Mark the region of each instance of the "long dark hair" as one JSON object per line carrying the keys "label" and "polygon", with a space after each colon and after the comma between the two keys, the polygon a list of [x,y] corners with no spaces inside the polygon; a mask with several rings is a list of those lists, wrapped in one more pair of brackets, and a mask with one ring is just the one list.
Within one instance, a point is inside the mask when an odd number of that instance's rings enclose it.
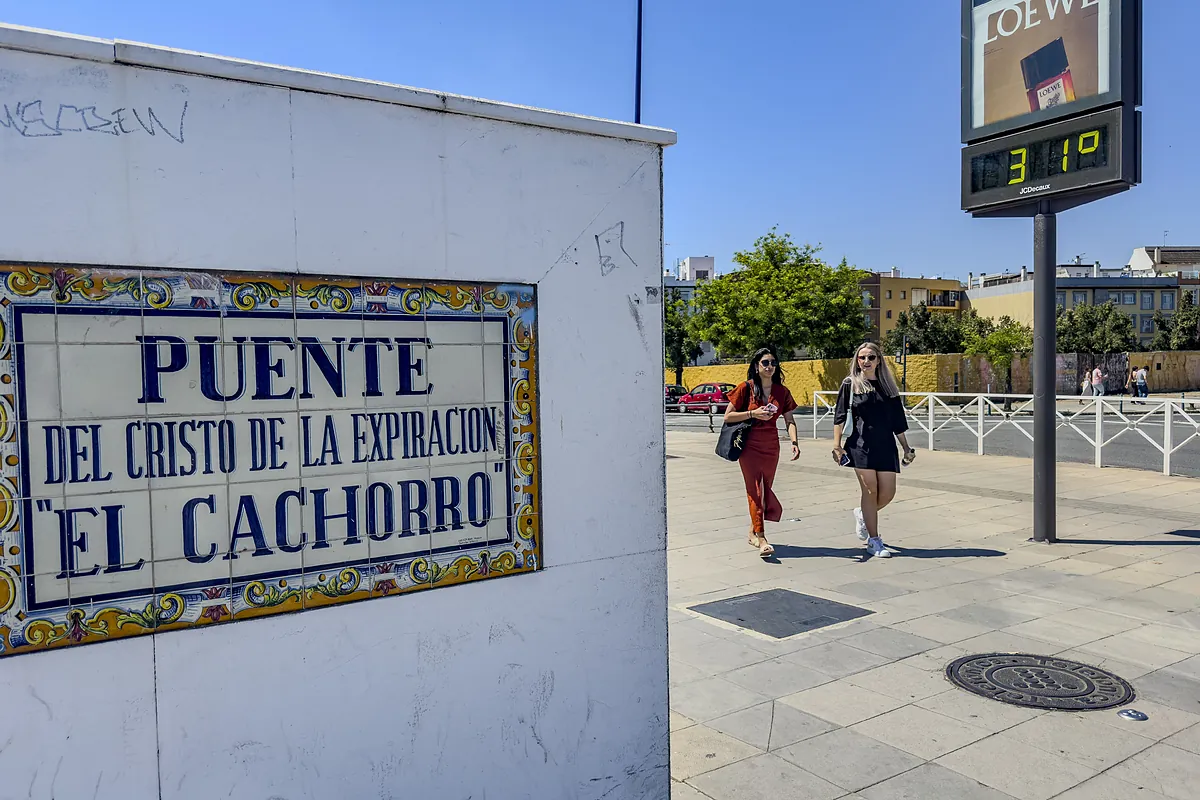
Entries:
{"label": "long dark hair", "polygon": [[765,397],[758,371],[758,362],[766,355],[772,355],[776,362],[775,373],[772,384],[784,385],[784,371],[778,357],[773,348],[768,346],[755,351],[749,363],[748,370],[748,379],[752,384],[755,399],[762,405],[765,401]]}

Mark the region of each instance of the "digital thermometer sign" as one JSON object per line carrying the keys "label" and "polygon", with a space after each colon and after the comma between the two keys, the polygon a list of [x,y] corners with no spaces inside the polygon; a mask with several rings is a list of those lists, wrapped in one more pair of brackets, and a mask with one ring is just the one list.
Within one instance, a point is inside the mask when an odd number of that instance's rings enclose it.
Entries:
{"label": "digital thermometer sign", "polygon": [[1025,214],[1025,206],[1048,196],[1056,198],[1057,209],[1061,210],[1097,197],[1122,191],[1139,182],[1137,137],[1138,113],[1119,107],[967,147],[963,151],[963,209],[978,215],[1009,213]]}

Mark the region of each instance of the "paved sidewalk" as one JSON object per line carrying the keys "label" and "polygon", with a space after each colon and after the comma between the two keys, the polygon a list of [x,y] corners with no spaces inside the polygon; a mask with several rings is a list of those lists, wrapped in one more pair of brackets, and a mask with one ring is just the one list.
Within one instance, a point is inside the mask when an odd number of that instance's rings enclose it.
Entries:
{"label": "paved sidewalk", "polygon": [[[1200,791],[1200,481],[1145,472],[1059,464],[1059,545],[1030,544],[1032,472],[1029,460],[920,451],[915,465],[903,472],[898,499],[882,514],[884,539],[904,550],[896,558],[863,560],[849,511],[858,501],[853,477],[830,461],[827,442],[802,441],[801,461],[781,464],[776,489],[785,507],[785,522],[768,529],[779,559],[764,564],[746,542],[748,521],[738,468],[714,456],[713,434],[670,431],[667,436],[672,799],[779,800],[1196,800]],[[976,697],[951,685],[942,674],[946,663],[961,655],[989,652],[1026,652],[1067,657],[1111,670],[1133,683],[1145,722],[1125,721],[1115,711],[1051,712],[1024,709]],[[687,611],[690,605],[770,588],[786,588],[870,609],[872,616],[778,641]]]}

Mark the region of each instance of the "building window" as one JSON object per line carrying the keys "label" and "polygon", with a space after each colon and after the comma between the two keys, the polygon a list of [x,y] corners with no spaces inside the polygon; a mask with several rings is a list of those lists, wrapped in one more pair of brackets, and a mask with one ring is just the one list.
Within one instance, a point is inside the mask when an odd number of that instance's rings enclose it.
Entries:
{"label": "building window", "polygon": [[874,327],[872,319],[870,314],[864,314],[864,321],[865,325],[869,328],[873,328]]}
{"label": "building window", "polygon": [[1088,295],[1086,291],[1074,291],[1072,294],[1072,305],[1074,306],[1087,305],[1088,301]]}
{"label": "building window", "polygon": [[1140,332],[1143,334],[1150,334],[1154,333],[1154,321],[1153,316],[1147,315],[1141,315],[1141,323]]}
{"label": "building window", "polygon": [[1154,310],[1154,291],[1143,291],[1141,294],[1141,310]]}
{"label": "building window", "polygon": [[1057,306],[1065,308],[1066,304],[1066,294],[1063,290],[1059,292],[1056,292],[1056,304]]}
{"label": "building window", "polygon": [[1096,289],[1094,296],[1094,301],[1095,305],[1102,305],[1110,301],[1110,293],[1106,290]]}
{"label": "building window", "polygon": [[893,294],[892,290],[886,290],[886,299],[890,300],[893,299]]}
{"label": "building window", "polygon": [[1137,304],[1136,292],[1122,292],[1122,304],[1132,306]]}
{"label": "building window", "polygon": [[890,320],[891,319],[893,318],[893,311],[889,309],[889,310],[886,311],[886,318]]}
{"label": "building window", "polygon": [[907,299],[907,293],[905,290],[901,290],[900,295],[900,299],[902,300]]}
{"label": "building window", "polygon": [[1161,291],[1160,305],[1160,309],[1164,311],[1171,311],[1175,310],[1175,293],[1172,291]]}

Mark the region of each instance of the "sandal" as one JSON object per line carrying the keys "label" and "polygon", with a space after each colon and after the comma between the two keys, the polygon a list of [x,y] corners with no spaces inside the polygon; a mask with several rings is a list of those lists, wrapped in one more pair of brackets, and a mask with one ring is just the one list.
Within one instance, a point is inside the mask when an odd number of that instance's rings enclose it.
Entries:
{"label": "sandal", "polygon": [[759,551],[760,558],[767,559],[774,556],[774,550],[771,544],[765,541],[762,541]]}
{"label": "sandal", "polygon": [[757,549],[760,547],[761,541],[757,533],[751,531],[749,535],[748,542],[750,546]]}

